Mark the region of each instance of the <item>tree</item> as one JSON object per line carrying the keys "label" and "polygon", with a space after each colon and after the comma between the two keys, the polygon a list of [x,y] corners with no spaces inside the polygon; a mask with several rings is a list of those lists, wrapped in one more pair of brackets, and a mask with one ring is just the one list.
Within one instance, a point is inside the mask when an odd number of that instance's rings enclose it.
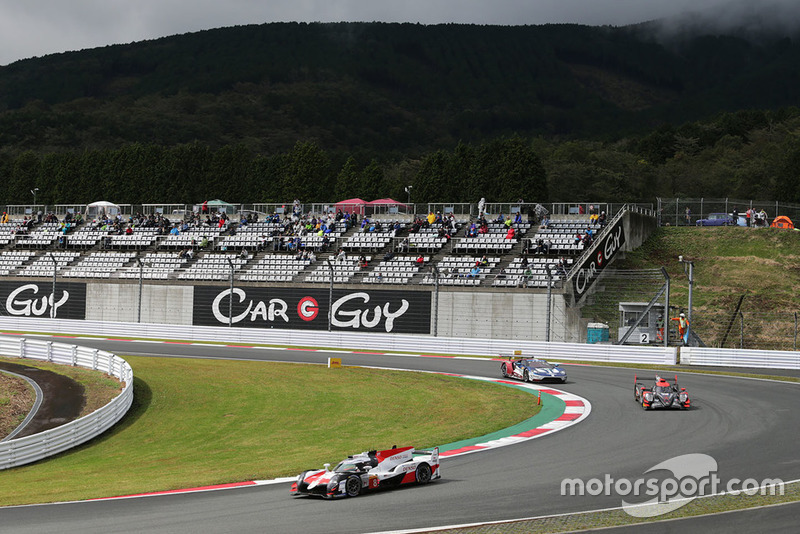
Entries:
{"label": "tree", "polygon": [[358,164],[354,157],[350,156],[345,162],[337,176],[334,192],[335,201],[339,201],[354,198],[359,196],[358,186],[360,172]]}

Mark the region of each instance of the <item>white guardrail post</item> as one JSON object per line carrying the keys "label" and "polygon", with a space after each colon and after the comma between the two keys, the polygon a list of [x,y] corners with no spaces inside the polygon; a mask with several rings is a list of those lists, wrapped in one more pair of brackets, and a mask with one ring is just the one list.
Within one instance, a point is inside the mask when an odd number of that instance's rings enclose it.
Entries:
{"label": "white guardrail post", "polygon": [[124,360],[108,352],[61,343],[0,336],[0,354],[13,357],[15,353],[21,358],[23,357],[68,365],[78,366],[96,370],[99,364],[108,368],[108,372],[124,383],[124,388],[120,394],[106,405],[90,414],[55,428],[29,436],[0,442],[0,470],[27,464],[65,451],[92,439],[99,435],[118,422],[127,412],[133,402],[133,373],[129,364]]}

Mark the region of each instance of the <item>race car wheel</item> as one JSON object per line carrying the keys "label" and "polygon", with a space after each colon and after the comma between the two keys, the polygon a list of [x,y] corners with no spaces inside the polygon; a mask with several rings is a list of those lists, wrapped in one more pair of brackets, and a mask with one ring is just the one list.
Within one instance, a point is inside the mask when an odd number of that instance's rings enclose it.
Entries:
{"label": "race car wheel", "polygon": [[431,481],[432,473],[431,468],[427,463],[422,463],[417,467],[416,472],[416,481],[420,484],[425,484]]}
{"label": "race car wheel", "polygon": [[525,382],[529,382],[529,374],[528,370],[525,370],[523,376],[524,383]]}
{"label": "race car wheel", "polygon": [[355,497],[359,495],[361,491],[362,487],[362,483],[360,477],[354,475],[347,478],[345,485],[345,492],[348,497]]}
{"label": "race car wheel", "polygon": [[507,368],[506,363],[502,363],[504,364],[501,364],[501,368],[502,376],[506,379],[509,375],[507,371]]}

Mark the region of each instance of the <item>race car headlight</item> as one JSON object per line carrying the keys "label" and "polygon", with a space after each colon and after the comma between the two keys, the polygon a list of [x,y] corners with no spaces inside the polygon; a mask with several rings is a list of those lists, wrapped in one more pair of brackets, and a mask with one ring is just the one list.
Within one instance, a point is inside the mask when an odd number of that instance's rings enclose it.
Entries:
{"label": "race car headlight", "polygon": [[652,401],[653,397],[653,394],[649,392],[646,392],[644,395],[645,400],[650,401]]}
{"label": "race car headlight", "polygon": [[296,482],[299,484],[304,481],[304,474],[306,473],[302,473],[298,475]]}
{"label": "race car headlight", "polygon": [[681,393],[679,396],[680,403],[681,402],[686,402],[687,398],[688,400],[688,395],[685,393]]}

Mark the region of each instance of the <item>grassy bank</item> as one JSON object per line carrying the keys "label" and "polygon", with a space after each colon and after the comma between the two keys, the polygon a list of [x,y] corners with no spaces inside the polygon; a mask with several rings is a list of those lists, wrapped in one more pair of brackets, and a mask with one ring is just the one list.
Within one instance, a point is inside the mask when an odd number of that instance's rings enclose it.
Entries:
{"label": "grassy bank", "polygon": [[[355,368],[329,369],[321,366],[239,361],[164,359],[123,356],[134,367],[135,402],[126,418],[97,440],[49,460],[5,471],[0,489],[0,501],[3,505],[82,499],[286,476],[363,450],[406,445],[429,447],[495,431],[532,416],[538,409],[534,396],[516,389],[446,376]],[[499,410],[499,406],[516,406],[516,410]]]}
{"label": "grassy bank", "polygon": [[35,393],[32,387],[23,379],[0,372],[0,439],[6,437],[19,426],[33,407],[35,399]]}
{"label": "grassy bank", "polygon": [[618,302],[648,302],[665,281],[660,273],[640,284],[629,272],[665,268],[670,278],[670,303],[675,317],[679,311],[688,309],[688,278],[683,265],[677,261],[679,256],[694,263],[693,314],[693,328],[707,346],[718,347],[775,350],[794,350],[797,342],[796,323],[800,306],[800,232],[770,228],[758,229],[739,227],[666,227],[658,230],[640,247],[613,264],[613,269],[624,273],[616,276],[611,275],[602,282],[603,289],[582,312],[584,317],[611,325],[614,339],[619,317]]}

